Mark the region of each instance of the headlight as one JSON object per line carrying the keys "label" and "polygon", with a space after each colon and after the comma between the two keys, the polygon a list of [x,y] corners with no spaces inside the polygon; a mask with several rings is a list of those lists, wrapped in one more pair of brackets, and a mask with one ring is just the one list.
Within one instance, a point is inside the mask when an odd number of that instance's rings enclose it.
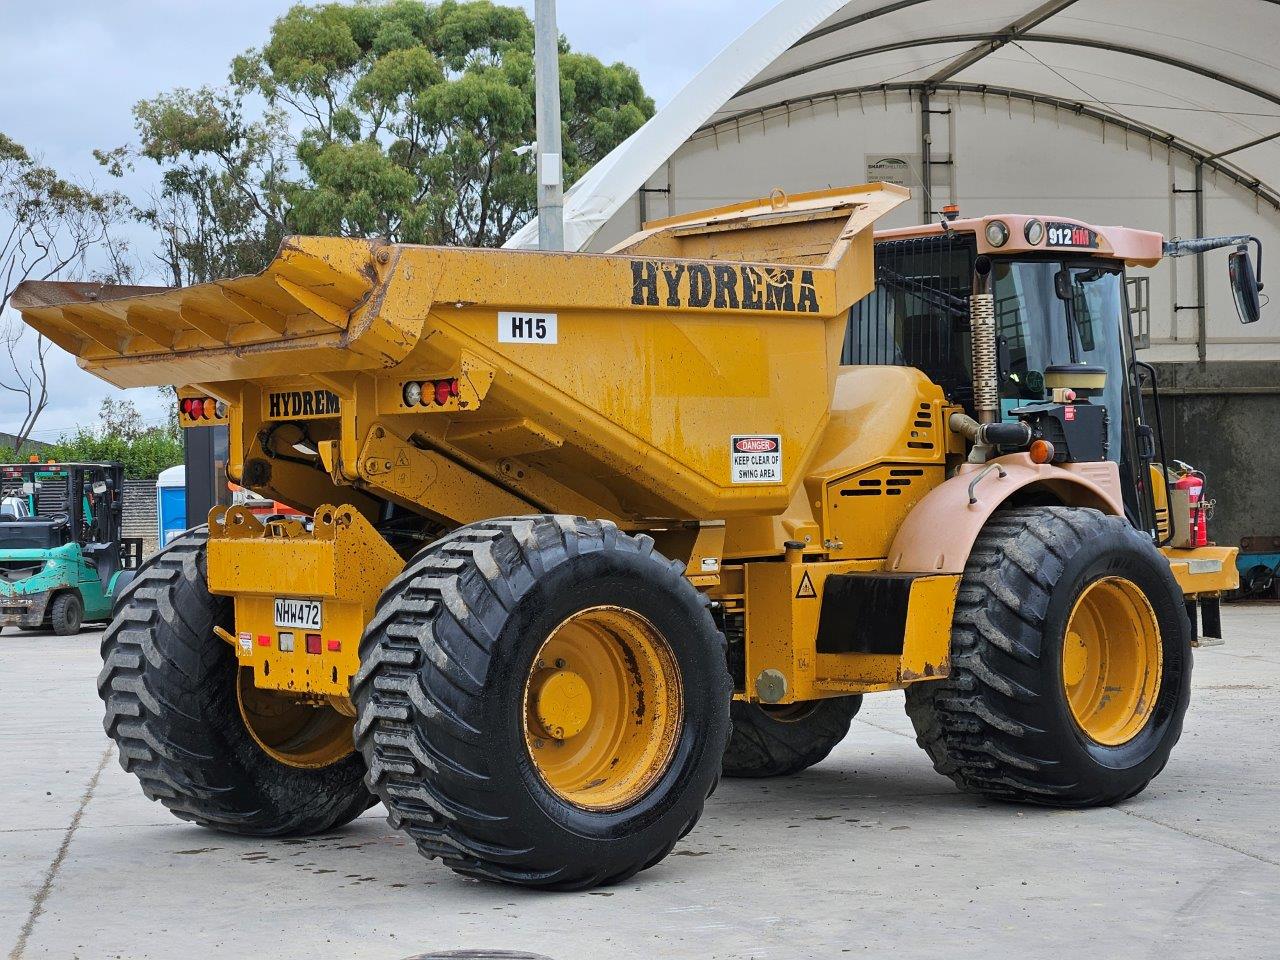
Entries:
{"label": "headlight", "polygon": [[1044,239],[1044,226],[1042,222],[1037,219],[1031,219],[1026,222],[1024,229],[1024,234],[1025,238],[1030,245],[1038,245]]}
{"label": "headlight", "polygon": [[422,396],[422,387],[420,382],[407,382],[403,388],[403,399],[406,406],[416,406],[420,403]]}
{"label": "headlight", "polygon": [[1010,235],[1008,227],[1003,221],[993,220],[986,225],[985,232],[986,239],[990,246],[995,247],[1002,247],[1008,240]]}

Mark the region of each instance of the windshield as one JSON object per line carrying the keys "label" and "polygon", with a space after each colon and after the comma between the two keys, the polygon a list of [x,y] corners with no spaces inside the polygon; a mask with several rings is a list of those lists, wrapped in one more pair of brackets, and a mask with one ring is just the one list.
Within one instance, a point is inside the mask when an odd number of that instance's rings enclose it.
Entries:
{"label": "windshield", "polygon": [[[1103,367],[1109,373],[1102,401],[1110,413],[1108,429],[1108,458],[1121,460],[1121,433],[1124,407],[1125,359],[1123,332],[1127,317],[1123,272],[1119,266],[1090,264],[1074,265],[1057,261],[996,261],[993,266],[993,284],[998,333],[1008,360],[1008,380],[1002,384],[1002,409],[1006,412],[1026,402],[1044,399],[1044,370],[1052,364],[1081,363]],[[1054,278],[1063,270],[1069,275],[1070,304],[1058,296]]]}

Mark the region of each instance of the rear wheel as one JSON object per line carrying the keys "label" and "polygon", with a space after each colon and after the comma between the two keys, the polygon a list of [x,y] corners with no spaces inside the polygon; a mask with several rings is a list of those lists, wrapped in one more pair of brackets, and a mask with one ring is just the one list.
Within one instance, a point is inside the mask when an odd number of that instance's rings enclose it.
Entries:
{"label": "rear wheel", "polygon": [[67,636],[77,634],[82,626],[84,610],[83,603],[78,593],[73,590],[69,590],[55,596],[50,607],[50,624],[55,634],[59,636]]}
{"label": "rear wheel", "polygon": [[796,773],[822,761],[847,734],[851,723],[862,703],[862,696],[848,696],[775,706],[735,701],[731,708],[733,731],[723,759],[723,774],[728,777],[755,778],[782,776]]}
{"label": "rear wheel", "polygon": [[963,788],[1013,800],[1077,807],[1108,804],[1136,795],[1162,770],[1181,731],[1190,691],[1191,633],[1180,591],[1163,556],[1123,519],[1084,509],[1042,507],[1005,510],[994,516],[975,543],[961,583],[953,627],[950,677],[909,686],[906,709],[935,768]]}
{"label": "rear wheel", "polygon": [[371,784],[388,809],[391,823],[412,835],[420,851],[465,874],[536,887],[580,888],[618,881],[660,861],[694,825],[716,780],[728,731],[729,680],[723,640],[703,598],[683,577],[683,565],[661,558],[648,537],[628,537],[610,523],[560,516],[497,519],[461,528],[419,553],[385,592],[361,644],[361,669],[353,683],[359,745],[369,766]]}
{"label": "rear wheel", "polygon": [[353,719],[328,706],[316,707],[286,694],[255,688],[251,670],[239,667],[232,648],[212,632],[215,625],[234,630],[232,600],[209,594],[206,585],[206,533],[199,529],[174,541],[139,571],[102,639],[104,666],[97,685],[106,705],[105,729],[118,746],[122,767],[137,776],[145,793],[182,819],[227,832],[266,836],[304,835],[322,832],[350,821],[375,802],[363,784],[364,762],[354,748]]}

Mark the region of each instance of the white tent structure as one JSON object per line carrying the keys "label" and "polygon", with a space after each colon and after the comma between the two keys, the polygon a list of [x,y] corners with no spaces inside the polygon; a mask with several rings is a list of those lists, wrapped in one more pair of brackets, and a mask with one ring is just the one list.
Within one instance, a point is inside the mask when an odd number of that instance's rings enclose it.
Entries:
{"label": "white tent structure", "polygon": [[[658,167],[739,90],[750,83],[764,67],[785,54],[790,46],[842,5],[832,0],[782,0],[740,37],[734,40],[648,123],[596,165],[567,192],[565,206],[565,242],[567,250],[582,250],[624,203],[634,196]],[[535,218],[504,245],[509,248],[529,248],[537,246],[537,224]]]}
{"label": "white tent structure", "polygon": [[[640,220],[768,193],[774,185],[792,191],[878,178],[905,182],[919,196],[901,224],[933,217],[944,202],[959,201],[965,213],[1040,212],[1155,229],[1170,235],[1253,232],[1280,252],[1280,30],[1280,0],[858,0],[850,3],[783,0],[697,75],[670,104],[569,191],[566,207],[569,247],[599,249],[635,230]],[[1220,263],[1187,260],[1160,266],[1150,277],[1151,343],[1160,359],[1280,359],[1280,327],[1243,331],[1235,324]],[[511,245],[529,245],[527,229]]]}

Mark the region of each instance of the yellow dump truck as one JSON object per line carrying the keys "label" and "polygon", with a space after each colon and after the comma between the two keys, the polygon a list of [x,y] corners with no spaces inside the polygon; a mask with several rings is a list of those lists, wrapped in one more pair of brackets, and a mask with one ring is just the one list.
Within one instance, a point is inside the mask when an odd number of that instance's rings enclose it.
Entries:
{"label": "yellow dump truck", "polygon": [[[143,567],[103,639],[106,729],[146,793],[182,818],[230,832],[270,836],[330,831],[379,801],[422,852],[463,873],[535,887],[578,888],[620,880],[660,861],[694,825],[721,772],[756,777],[792,772],[821,759],[844,734],[865,693],[905,689],[909,713],[936,768],[967,790],[1061,807],[1106,804],[1134,795],[1165,765],[1189,701],[1192,635],[1176,573],[1129,502],[1139,476],[1111,445],[1112,425],[1136,411],[1106,406],[1109,368],[1076,354],[1016,369],[1002,363],[993,283],[1008,256],[977,236],[962,288],[925,292],[918,268],[876,285],[873,225],[908,194],[878,184],[747,203],[654,223],[606,255],[435,248],[350,239],[289,238],[262,274],[173,290],[25,284],[12,299],[25,321],[115,386],[179,385],[188,422],[227,417],[232,481],[304,514],[260,519],[242,507],[221,508]],[[932,378],[898,348],[849,366],[851,307],[904,292],[945,306],[949,356]],[[1099,318],[1093,337],[1127,338],[1119,315]],[[913,330],[908,310],[884,328],[904,345]],[[1091,278],[1066,272],[1065,303]],[[1013,407],[1003,401],[1013,375],[1024,394]]]}

